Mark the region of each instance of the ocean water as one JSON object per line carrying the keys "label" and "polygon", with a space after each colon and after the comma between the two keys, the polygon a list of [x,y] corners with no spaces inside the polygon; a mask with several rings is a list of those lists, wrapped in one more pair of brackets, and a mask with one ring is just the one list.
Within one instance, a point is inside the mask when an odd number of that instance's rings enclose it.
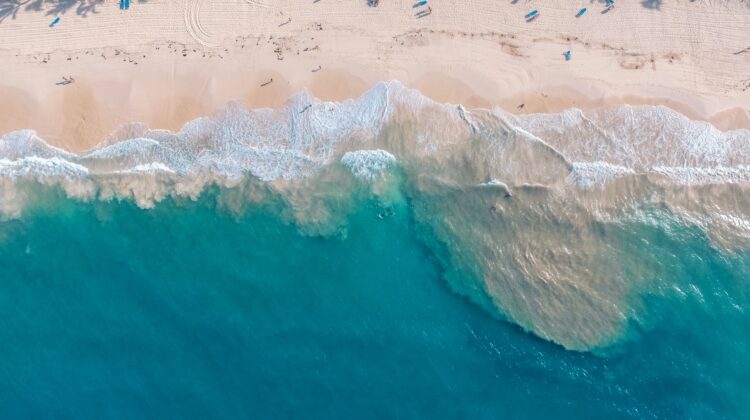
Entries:
{"label": "ocean water", "polygon": [[1,418],[560,418],[747,418],[750,407],[750,241],[750,203],[746,202],[750,157],[750,131],[722,132],[661,107],[624,107],[517,117],[500,110],[473,110],[433,102],[395,82],[379,84],[358,100],[328,104],[301,93],[282,109],[248,110],[236,103],[217,115],[190,122],[179,133],[151,130],[140,124],[125,125],[97,149],[77,155],[49,146],[31,130],[9,133],[0,140],[0,392]]}

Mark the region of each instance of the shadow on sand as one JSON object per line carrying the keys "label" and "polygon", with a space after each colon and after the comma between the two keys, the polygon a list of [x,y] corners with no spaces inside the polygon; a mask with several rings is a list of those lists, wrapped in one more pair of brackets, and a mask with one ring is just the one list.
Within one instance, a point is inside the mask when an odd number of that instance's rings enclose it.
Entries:
{"label": "shadow on sand", "polygon": [[[640,4],[645,8],[655,10],[661,10],[661,5],[663,4],[663,0],[641,0]],[[598,3],[607,6],[607,0],[589,0],[590,4]],[[691,3],[697,0],[689,0]],[[740,0],[743,1],[748,1],[746,0]],[[749,3],[750,5],[750,0]]]}
{"label": "shadow on sand", "polygon": [[645,8],[655,10],[660,10],[663,0],[643,0],[642,2],[641,0],[641,5]]}
{"label": "shadow on sand", "polygon": [[[19,12],[43,12],[47,15],[61,15],[66,13],[73,9],[78,16],[86,16],[91,13],[97,13],[96,8],[105,1],[103,0],[0,0],[0,24],[7,18],[15,19]],[[140,4],[148,0],[138,0]]]}

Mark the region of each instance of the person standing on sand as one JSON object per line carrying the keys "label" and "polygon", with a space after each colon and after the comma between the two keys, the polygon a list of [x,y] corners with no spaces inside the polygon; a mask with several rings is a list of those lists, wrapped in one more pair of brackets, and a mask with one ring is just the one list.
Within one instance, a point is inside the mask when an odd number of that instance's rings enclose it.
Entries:
{"label": "person standing on sand", "polygon": [[430,6],[428,6],[427,10],[424,10],[417,13],[416,16],[417,18],[421,18],[427,16],[431,14],[432,10]]}

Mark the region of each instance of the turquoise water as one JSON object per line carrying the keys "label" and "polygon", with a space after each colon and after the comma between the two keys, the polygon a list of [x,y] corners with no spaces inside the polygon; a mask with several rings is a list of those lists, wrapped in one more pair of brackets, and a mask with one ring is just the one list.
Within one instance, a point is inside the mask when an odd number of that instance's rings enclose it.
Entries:
{"label": "turquoise water", "polygon": [[750,130],[722,131],[663,107],[625,106],[552,114],[512,115],[498,108],[473,110],[432,101],[396,82],[385,82],[349,102],[322,102],[302,92],[281,108],[253,110],[234,102],[212,117],[195,119],[174,134],[135,123],[123,125],[97,148],[76,154],[51,146],[30,129],[0,136],[0,418],[542,418],[731,419],[750,416]]}
{"label": "turquoise water", "polygon": [[0,412],[1,418],[604,418],[746,418],[750,408],[750,298],[748,253],[718,252],[697,228],[635,224],[622,228],[636,242],[647,239],[643,255],[662,264],[650,287],[632,293],[641,310],[631,316],[626,333],[615,344],[590,352],[571,351],[522,330],[455,292],[443,275],[452,268],[432,230],[415,220],[408,200],[386,210],[366,197],[355,198],[342,225],[334,232],[319,234],[306,231],[284,216],[283,204],[256,205],[236,212],[218,204],[216,188],[196,201],[166,199],[151,209],[141,209],[129,201],[79,202],[51,192],[16,218],[0,222]]}

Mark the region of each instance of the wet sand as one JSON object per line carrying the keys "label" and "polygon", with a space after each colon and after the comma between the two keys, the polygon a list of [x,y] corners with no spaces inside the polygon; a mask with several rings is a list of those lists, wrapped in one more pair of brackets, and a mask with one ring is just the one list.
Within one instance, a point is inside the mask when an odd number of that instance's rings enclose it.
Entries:
{"label": "wet sand", "polygon": [[[339,101],[360,95],[379,81],[396,79],[437,101],[463,104],[469,107],[499,106],[513,113],[557,112],[571,106],[586,109],[623,103],[666,105],[694,119],[708,120],[721,129],[750,128],[749,54],[740,52],[749,46],[743,31],[750,26],[750,9],[743,3],[674,2],[652,10],[636,4],[621,4],[604,15],[595,4],[582,18],[573,17],[579,8],[560,0],[545,4],[468,1],[459,6],[443,0],[433,0],[431,16],[415,20],[410,2],[392,1],[373,9],[358,3],[320,3],[299,5],[291,1],[269,2],[254,1],[146,3],[132,5],[129,11],[120,11],[115,4],[101,4],[84,16],[69,10],[54,29],[47,27],[52,18],[41,11],[22,11],[0,22],[0,73],[0,134],[23,128],[34,128],[49,143],[79,151],[93,147],[124,122],[141,121],[154,128],[176,130],[193,118],[212,114],[234,99],[245,101],[249,107],[274,107],[282,105],[291,94],[306,89],[321,99]],[[540,9],[540,18],[528,23],[522,17],[531,8]],[[572,50],[572,61],[566,62],[561,52]],[[58,85],[67,76],[75,78],[74,84]]]}

